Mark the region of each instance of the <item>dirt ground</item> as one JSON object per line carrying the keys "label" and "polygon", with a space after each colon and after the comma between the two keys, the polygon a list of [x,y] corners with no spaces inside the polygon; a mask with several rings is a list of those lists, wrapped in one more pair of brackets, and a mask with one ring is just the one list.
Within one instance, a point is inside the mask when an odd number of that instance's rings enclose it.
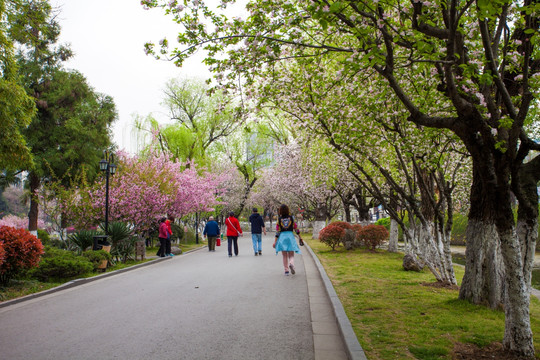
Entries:
{"label": "dirt ground", "polygon": [[460,344],[455,345],[452,356],[452,359],[457,360],[481,360],[485,359],[498,360],[530,360],[530,358],[526,358],[518,356],[514,354],[503,351],[501,343],[494,343],[486,347],[480,348],[475,345],[471,344]]}

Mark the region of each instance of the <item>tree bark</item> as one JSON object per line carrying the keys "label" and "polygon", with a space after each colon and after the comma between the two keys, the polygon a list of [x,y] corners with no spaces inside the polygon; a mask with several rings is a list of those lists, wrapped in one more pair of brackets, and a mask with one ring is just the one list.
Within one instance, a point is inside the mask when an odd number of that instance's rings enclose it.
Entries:
{"label": "tree bark", "polygon": [[397,252],[398,250],[397,246],[398,242],[399,229],[397,221],[395,219],[391,219],[390,228],[390,232],[388,250],[390,252]]}
{"label": "tree bark", "polygon": [[37,197],[37,191],[40,186],[40,178],[33,171],[29,175],[30,195],[31,193],[30,200],[30,208],[28,216],[29,220],[28,230],[33,233],[37,234],[38,227],[39,205]]}
{"label": "tree bark", "polygon": [[466,233],[466,256],[465,273],[460,290],[459,299],[467,300],[475,304],[484,304],[492,308],[499,308],[503,304],[504,278],[505,273],[502,260],[499,237],[496,227],[493,212],[496,204],[491,201],[489,195],[485,190],[479,177],[480,170],[473,163],[473,184],[471,188],[471,206]]}

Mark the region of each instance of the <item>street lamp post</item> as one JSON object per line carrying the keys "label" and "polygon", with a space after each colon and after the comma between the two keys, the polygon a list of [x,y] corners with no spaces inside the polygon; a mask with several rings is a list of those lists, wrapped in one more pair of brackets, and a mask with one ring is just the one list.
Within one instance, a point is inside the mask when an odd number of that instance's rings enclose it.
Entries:
{"label": "street lamp post", "polygon": [[109,176],[115,174],[117,166],[114,162],[114,154],[110,153],[106,150],[104,152],[104,159],[100,160],[99,164],[101,171],[105,172],[106,182],[105,206],[105,234],[109,235],[108,234],[108,227],[109,205]]}

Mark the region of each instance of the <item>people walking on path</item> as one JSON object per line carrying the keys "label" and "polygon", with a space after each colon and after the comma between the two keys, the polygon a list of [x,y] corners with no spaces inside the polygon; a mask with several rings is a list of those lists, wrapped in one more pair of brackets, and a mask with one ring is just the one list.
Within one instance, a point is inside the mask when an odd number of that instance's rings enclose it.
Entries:
{"label": "people walking on path", "polygon": [[252,210],[252,214],[250,215],[249,220],[251,224],[251,228],[253,247],[254,252],[255,256],[262,255],[262,235],[263,231],[266,236],[266,230],[263,218],[258,212],[258,209],[254,207]]}
{"label": "people walking on path", "polygon": [[220,228],[217,222],[215,221],[213,216],[210,216],[208,222],[207,222],[203,231],[203,235],[206,239],[207,237],[209,251],[214,252],[215,252],[216,240],[216,238],[220,236]]}
{"label": "people walking on path", "polygon": [[165,257],[166,255],[166,248],[167,238],[169,234],[167,226],[165,222],[167,218],[163,217],[159,220],[159,223],[158,238],[160,242],[160,246],[156,255],[159,257]]}
{"label": "people walking on path", "polygon": [[167,238],[166,242],[165,255],[168,256],[175,256],[172,254],[171,245],[172,231],[172,227],[171,225],[173,221],[174,223],[174,217],[170,215],[168,215],[166,221],[165,219],[165,223],[167,227]]}
{"label": "people walking on path", "polygon": [[225,224],[227,228],[226,234],[228,242],[228,256],[232,258],[232,251],[234,246],[234,252],[235,256],[238,256],[238,237],[243,235],[242,229],[238,220],[234,215],[234,212],[230,212],[229,217],[225,220]]}
{"label": "people walking on path", "polygon": [[285,271],[285,275],[289,275],[289,269],[292,274],[295,274],[294,257],[294,253],[301,253],[294,234],[294,230],[298,234],[300,241],[302,241],[299,230],[292,216],[287,205],[282,204],[278,211],[278,220],[276,226],[276,231],[275,240],[273,246],[276,250],[276,254],[280,251],[282,252],[283,264]]}

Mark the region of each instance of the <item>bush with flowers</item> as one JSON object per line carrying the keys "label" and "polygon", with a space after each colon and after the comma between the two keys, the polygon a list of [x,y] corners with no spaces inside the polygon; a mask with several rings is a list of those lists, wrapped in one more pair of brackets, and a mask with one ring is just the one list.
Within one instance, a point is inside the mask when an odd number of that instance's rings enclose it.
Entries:
{"label": "bush with flowers", "polygon": [[0,284],[7,285],[11,279],[23,270],[32,268],[37,266],[43,253],[43,245],[39,239],[25,230],[12,228],[7,226],[0,226],[0,241],[3,245],[5,253],[3,262],[0,262]]}
{"label": "bush with flowers", "polygon": [[345,230],[343,227],[334,225],[328,225],[320,231],[319,236],[319,241],[329,246],[335,251],[335,247],[339,245],[345,235]]}
{"label": "bush with flowers", "polygon": [[374,250],[379,246],[386,240],[389,238],[389,232],[384,226],[371,224],[371,225],[364,226],[357,232],[358,240],[367,247],[372,250]]}

